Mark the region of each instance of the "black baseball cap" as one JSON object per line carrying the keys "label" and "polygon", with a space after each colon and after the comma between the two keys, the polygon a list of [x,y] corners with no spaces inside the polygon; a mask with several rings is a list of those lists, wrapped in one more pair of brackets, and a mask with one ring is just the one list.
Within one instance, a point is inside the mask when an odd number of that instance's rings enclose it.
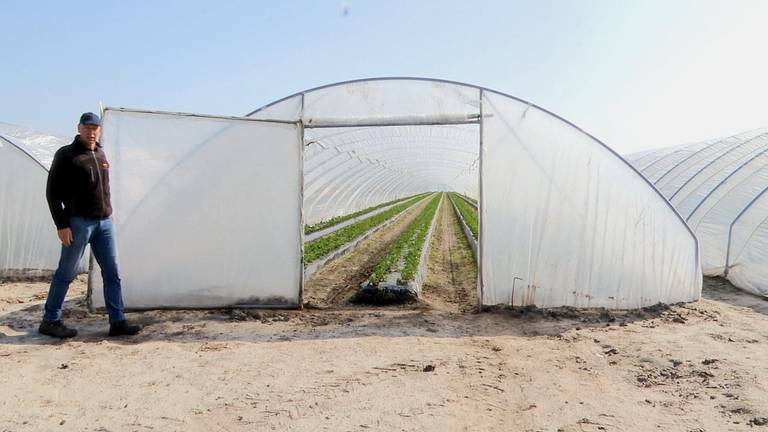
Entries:
{"label": "black baseball cap", "polygon": [[101,126],[101,121],[98,115],[91,112],[86,112],[81,115],[79,122],[80,125],[90,125]]}

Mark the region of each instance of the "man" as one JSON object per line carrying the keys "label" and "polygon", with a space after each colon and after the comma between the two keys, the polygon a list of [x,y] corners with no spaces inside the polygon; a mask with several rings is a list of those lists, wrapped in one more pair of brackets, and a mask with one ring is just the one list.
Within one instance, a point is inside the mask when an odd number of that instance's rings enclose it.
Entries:
{"label": "man", "polygon": [[116,258],[116,247],[111,216],[112,212],[109,187],[109,164],[98,140],[101,132],[101,120],[96,114],[88,112],[81,115],[78,127],[79,133],[71,144],[61,148],[56,152],[48,176],[46,196],[62,247],[60,260],[50,286],[43,319],[39,329],[39,333],[59,338],[70,338],[77,335],[77,331],[64,325],[62,321],[62,306],[70,284],[75,277],[78,265],[83,256],[86,245],[90,244],[93,253],[101,269],[105,301],[110,323],[109,336],[134,335],[141,331],[141,326],[129,324],[125,319],[120,280]]}

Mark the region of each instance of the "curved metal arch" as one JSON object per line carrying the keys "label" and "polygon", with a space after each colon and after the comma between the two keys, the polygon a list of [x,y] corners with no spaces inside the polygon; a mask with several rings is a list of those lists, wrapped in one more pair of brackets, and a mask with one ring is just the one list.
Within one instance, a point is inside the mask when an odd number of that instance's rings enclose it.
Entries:
{"label": "curved metal arch", "polygon": [[[346,165],[357,160],[356,165],[360,165],[361,167],[380,166],[391,169],[406,169],[402,165],[398,165],[402,160],[415,161],[439,161],[451,169],[463,169],[472,164],[474,161],[454,159],[439,159],[425,154],[413,153],[411,154],[403,154],[387,159],[376,159],[378,163],[371,163],[368,156],[350,157],[320,172],[317,177],[309,180],[305,178],[305,186],[307,190],[323,184],[321,181],[324,177],[323,175],[342,168]],[[330,162],[335,157],[323,162]],[[311,170],[313,174],[316,169]],[[385,150],[380,152],[387,152]]]}
{"label": "curved metal arch", "polygon": [[[330,203],[335,202],[336,197],[345,192],[351,186],[345,187],[335,187],[331,194],[326,201],[326,202]],[[402,175],[398,176],[389,169],[383,171],[379,174],[384,176],[384,178],[397,177],[402,177]],[[350,176],[355,183],[362,178],[355,174]],[[342,182],[339,178],[339,181],[334,183],[348,184],[350,181],[344,181]],[[318,201],[317,200],[322,197],[318,197],[313,203]]]}
{"label": "curved metal arch", "polygon": [[[305,176],[310,176],[327,164],[343,155],[350,155],[346,152],[338,153],[329,157],[305,171]],[[383,147],[374,151],[369,151],[358,157],[367,158],[371,158],[375,155],[392,151],[413,149],[413,147],[406,146],[392,147],[380,146]],[[464,153],[474,155],[479,155],[479,151],[474,151],[457,148],[453,148],[445,146],[428,146],[427,149],[440,149],[441,151],[455,153]],[[385,161],[389,159],[382,159],[374,158],[381,161]],[[334,169],[333,168],[327,168],[323,172],[332,169]],[[356,157],[351,156],[353,160]]]}
{"label": "curved metal arch", "polygon": [[[331,172],[343,166],[349,162],[353,161],[357,158],[346,153],[340,153],[339,155],[331,157],[327,161],[323,161],[323,165],[331,162],[341,156],[347,157],[346,158],[336,162],[333,166],[327,167],[318,173],[317,178],[313,178],[313,174],[316,172],[317,168],[312,168],[304,172],[305,189],[309,189],[314,186],[315,183],[321,179],[323,174]],[[358,161],[360,166],[371,165],[364,162]]]}
{"label": "curved metal arch", "polygon": [[723,143],[730,138],[725,138],[704,147],[693,152],[686,157],[682,159],[676,163],[654,182],[654,186],[664,187],[658,184],[673,171],[677,168],[697,155],[698,155],[705,151],[710,149],[715,146]]}
{"label": "curved metal arch", "polygon": [[361,195],[366,196],[370,191],[375,190],[375,185],[379,184],[389,178],[408,178],[419,181],[426,187],[435,188],[442,184],[447,185],[451,185],[455,183],[455,178],[446,176],[442,177],[426,178],[426,176],[417,174],[412,172],[404,175],[397,175],[388,171],[379,173],[375,176],[371,176],[366,179],[360,179],[342,188],[339,188],[340,192],[327,200],[331,202],[338,194],[339,198],[337,202],[346,202],[345,207],[349,207],[349,202]]}
{"label": "curved metal arch", "polygon": [[[670,151],[659,154],[660,150],[656,152],[653,152],[643,157],[651,156],[649,155],[655,156],[649,161],[643,162],[645,165],[641,169],[641,171],[645,172],[645,170],[658,163],[681,150],[681,149],[674,148]],[[634,162],[636,163],[640,161],[639,160]]]}
{"label": "curved metal arch", "polygon": [[[356,164],[352,169],[338,176],[331,177],[330,180],[320,181],[324,178],[319,178],[310,184],[305,184],[305,205],[311,208],[316,204],[319,199],[325,196],[327,192],[321,191],[325,188],[326,190],[328,186],[341,181],[347,181],[347,179],[353,179],[357,177],[359,173],[371,168],[364,164]],[[380,166],[386,170],[390,171],[388,167]]]}
{"label": "curved metal arch", "polygon": [[[392,172],[379,172],[375,178],[371,178],[366,184],[365,188],[361,187],[356,188],[350,187],[343,189],[343,193],[346,194],[352,191],[356,194],[364,194],[364,204],[360,207],[366,208],[381,202],[389,201],[378,192],[381,190],[385,190],[394,183],[405,178],[402,176],[392,175]],[[379,201],[371,202],[371,197],[375,196],[379,196]],[[343,194],[337,201],[343,201],[344,197]],[[413,182],[413,180],[409,178],[408,182]],[[392,198],[401,198],[400,196]],[[375,182],[370,182],[375,179]],[[330,198],[329,202],[333,201]],[[351,200],[346,201],[350,202]]]}
{"label": "curved metal arch", "polygon": [[385,165],[392,161],[399,161],[402,157],[395,157],[391,156],[393,150],[403,150],[397,154],[403,154],[405,158],[422,157],[426,157],[436,160],[437,156],[441,156],[439,160],[449,160],[456,163],[468,164],[475,160],[479,155],[474,152],[467,152],[457,149],[456,150],[443,147],[438,147],[441,151],[438,153],[430,152],[431,147],[392,147],[374,151],[372,153],[355,156],[348,155],[342,156],[333,155],[316,165],[306,172],[307,181],[311,182],[315,178],[334,170],[345,162],[357,160],[358,163],[370,165]]}
{"label": "curved metal arch", "polygon": [[[359,199],[363,199],[367,203],[371,203],[372,198],[375,199],[374,194],[377,190],[377,185],[381,184],[381,180],[373,181],[376,179],[370,179],[357,189],[350,188],[347,192],[348,195],[351,190],[351,195],[347,198],[343,197],[339,200],[346,203],[344,204],[348,206]],[[406,194],[401,195],[399,194],[392,199],[401,198],[408,195]]]}
{"label": "curved metal arch", "polygon": [[[362,195],[367,197],[365,199],[367,203],[371,196],[376,189],[374,185],[386,180],[388,177],[400,177],[395,175],[390,171],[384,170],[372,176],[366,176],[366,178],[359,178],[353,179],[353,183],[347,184],[337,201],[327,200],[330,202],[344,202],[343,208],[347,208]],[[434,181],[428,181],[424,179],[425,185],[437,183]],[[412,173],[407,174],[412,175]]]}
{"label": "curved metal arch", "polygon": [[[686,218],[686,221],[689,221],[690,219],[696,212],[711,196],[715,192],[733,176],[738,173],[747,165],[758,158],[768,153],[768,147],[766,149],[753,156],[743,163],[736,168],[730,173],[713,188],[709,192],[694,208]],[[760,169],[756,169],[750,176],[755,173],[760,171]]]}
{"label": "curved metal arch", "polygon": [[[658,174],[663,171],[666,173],[664,166],[656,166],[658,163],[672,161],[671,164],[675,164],[674,157],[679,155],[682,153],[683,158],[689,156],[685,154],[685,151],[693,152],[689,149],[678,149],[674,151],[663,156],[641,169],[642,172],[647,174],[649,178]],[[652,169],[655,171],[651,174],[646,172]],[[658,181],[660,177],[652,182]]]}
{"label": "curved metal arch", "polygon": [[[384,167],[384,170],[376,176],[399,178],[409,177],[414,179],[418,179],[427,184],[434,183],[412,172],[406,170],[390,167]],[[333,203],[337,195],[346,191],[349,187],[345,188],[331,187],[332,191],[327,191],[308,194],[307,197],[312,201],[304,203],[307,207],[312,208],[316,205],[316,203],[331,192],[330,197],[326,200]],[[340,183],[344,184],[349,183],[350,179],[353,181],[358,178],[359,173],[369,168],[361,164],[355,169],[349,172],[342,177],[334,177],[331,181],[324,183],[320,183],[317,188],[324,186],[328,189],[328,185],[332,185]]]}
{"label": "curved metal arch", "polygon": [[[749,135],[756,132],[759,134],[760,129],[753,129],[753,130],[729,136],[713,141],[701,148],[693,152],[687,157],[677,163],[654,182],[655,185],[659,185],[663,178],[673,171],[679,166],[686,162],[697,155],[701,154],[703,152],[721,144],[726,144],[730,140],[737,140],[738,143],[748,139],[743,137],[751,136]],[[716,154],[720,150],[715,150]]]}
{"label": "curved metal arch", "polygon": [[[730,252],[733,228],[739,220],[752,206],[757,201],[768,192],[768,185],[746,205],[734,219],[729,226],[728,239],[726,250],[726,257],[724,274],[727,278],[730,258]],[[768,214],[761,222],[757,224],[743,245],[739,254],[741,253],[754,235],[758,228],[768,220]]]}
{"label": "curved metal arch", "polygon": [[[374,146],[392,150],[389,146],[393,144],[398,144],[402,141],[396,138],[403,138],[402,136],[392,135],[386,135],[382,136],[370,136],[344,142],[337,143],[332,140],[327,141],[323,140],[314,141],[319,144],[324,142],[323,150],[318,152],[307,158],[308,162],[330,150],[332,148],[339,154],[361,151],[361,149]],[[446,136],[424,136],[420,135],[412,141],[425,143],[434,142],[444,144],[446,146],[433,146],[433,148],[441,148],[455,150],[448,145],[456,143],[456,149],[463,147],[473,148],[475,145],[462,145],[468,141],[457,137],[456,139]],[[471,153],[479,153],[479,142],[476,140],[478,149],[474,150],[467,149],[466,152]],[[365,156],[376,152],[366,151]],[[351,145],[354,148],[344,148]],[[366,146],[365,143],[372,143]],[[313,166],[312,170],[317,168]]]}
{"label": "curved metal arch", "polygon": [[6,142],[27,156],[31,159],[38,165],[47,173],[49,172],[49,169],[44,166],[41,161],[36,158],[24,148],[16,144],[11,140],[4,135],[0,135],[0,139]]}
{"label": "curved metal arch", "polygon": [[[395,198],[383,192],[385,191],[389,191],[390,187],[402,179],[404,177],[387,175],[382,177],[379,181],[372,183],[367,190],[366,188],[363,201],[365,207],[377,204],[379,202],[385,202],[389,200],[388,198]],[[414,182],[411,178],[409,181]]]}
{"label": "curved metal arch", "polygon": [[[760,221],[750,233],[750,234],[746,239],[738,252],[734,254],[734,260],[738,260],[738,259],[747,247],[754,236],[760,228],[768,222],[768,214],[767,216]],[[724,273],[727,275],[727,271],[730,266],[730,255],[729,253],[730,249],[730,245],[729,248],[726,252],[726,264]],[[762,192],[761,195],[763,195],[768,189]],[[734,227],[736,222],[734,221]]]}
{"label": "curved metal arch", "polygon": [[[317,195],[315,191],[321,188],[336,184],[340,182],[345,183],[351,179],[355,179],[361,173],[371,169],[371,167],[382,168],[384,172],[388,172],[392,175],[401,175],[411,174],[408,170],[386,164],[376,164],[356,163],[351,167],[351,171],[346,171],[342,170],[341,176],[322,176],[315,179],[305,185],[308,192],[306,196],[312,196]],[[344,165],[354,161],[354,159],[349,159],[342,162],[333,169],[340,170]],[[326,194],[323,194],[312,199],[310,206],[315,205],[319,198]],[[329,180],[325,178],[330,177]]]}
{"label": "curved metal arch", "polygon": [[[735,151],[743,146],[747,145],[757,140],[768,137],[768,133],[762,134],[746,140],[736,145],[731,148],[720,154],[711,161],[707,163],[686,180],[669,198],[670,201],[672,201],[682,189],[686,186],[694,179],[705,170],[729,154]],[[763,145],[768,146],[768,142]],[[690,195],[689,193],[686,197]]]}
{"label": "curved metal arch", "polygon": [[360,158],[347,155],[348,158],[340,161],[333,166],[321,172],[316,176],[305,177],[305,188],[308,190],[320,185],[324,184],[323,179],[327,177],[327,175],[339,170],[350,163],[354,163],[355,167],[354,169],[358,171],[361,169],[369,168],[373,166],[379,166],[388,169],[392,169],[381,162],[373,163],[368,160],[364,160]]}
{"label": "curved metal arch", "polygon": [[406,186],[413,183],[412,181],[402,177],[397,177],[399,178],[394,178],[392,182],[386,187],[381,188],[380,196],[391,197],[398,195],[404,195],[404,192],[402,192]]}
{"label": "curved metal arch", "polygon": [[378,199],[384,199],[393,198],[401,194],[395,192],[400,190],[402,186],[413,185],[414,183],[414,179],[410,179],[403,177],[393,177],[386,180],[387,181],[374,186],[371,190],[370,196],[374,197],[378,196]]}
{"label": "curved metal arch", "polygon": [[361,182],[350,185],[338,201],[344,203],[342,208],[348,208],[365,192],[367,193],[372,184],[376,184],[377,180],[381,179],[383,172],[379,172],[375,175],[371,175]]}
{"label": "curved metal arch", "polygon": [[[260,111],[294,97],[303,96],[311,92],[323,89],[355,83],[366,82],[395,80],[412,81],[436,82],[478,89],[481,93],[482,100],[482,92],[488,92],[497,94],[501,96],[506,97],[535,108],[565,123],[592,140],[613,155],[617,159],[622,162],[648,185],[677,217],[692,237],[698,251],[698,239],[682,217],[657,188],[647,179],[636,168],[613,149],[594,136],[590,134],[580,127],[564,118],[538,105],[528,101],[503,92],[480,86],[455,81],[431,78],[401,76],[391,77],[375,77],[343,81],[324,85],[298,92],[270,103],[249,113],[245,116],[251,116]],[[699,266],[699,257],[697,252],[697,266]]]}
{"label": "curved metal arch", "polygon": [[[767,172],[766,169],[767,167],[762,167],[755,170],[750,173],[744,178],[734,185],[731,190],[738,188],[745,183],[749,181],[759,174]],[[698,223],[695,225],[697,226],[714,210],[719,206],[720,202],[724,200],[729,195],[725,194],[716,201],[713,204],[699,219]],[[734,171],[732,175],[736,173],[741,171]],[[725,185],[725,182],[721,183]],[[695,213],[691,213],[691,216]]]}

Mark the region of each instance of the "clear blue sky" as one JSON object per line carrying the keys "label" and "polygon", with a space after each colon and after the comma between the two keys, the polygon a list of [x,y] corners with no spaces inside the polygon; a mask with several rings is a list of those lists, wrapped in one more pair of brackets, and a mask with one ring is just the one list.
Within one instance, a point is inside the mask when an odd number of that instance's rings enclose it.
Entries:
{"label": "clear blue sky", "polygon": [[114,106],[241,116],[271,101],[310,87],[351,79],[391,75],[441,78],[485,86],[526,99],[565,117],[622,153],[706,139],[768,125],[768,1],[655,0],[407,1],[129,1],[3,1],[1,33],[3,65],[0,69],[0,121],[27,126],[50,134],[71,135],[80,112],[98,109],[99,101]]}

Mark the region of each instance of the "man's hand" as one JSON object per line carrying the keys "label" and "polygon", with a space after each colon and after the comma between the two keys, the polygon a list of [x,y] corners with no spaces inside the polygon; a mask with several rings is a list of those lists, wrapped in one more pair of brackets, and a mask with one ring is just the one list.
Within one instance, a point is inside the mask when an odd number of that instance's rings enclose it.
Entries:
{"label": "man's hand", "polygon": [[57,231],[59,239],[65,247],[69,247],[72,243],[73,241],[73,237],[72,232],[70,228],[65,228]]}

